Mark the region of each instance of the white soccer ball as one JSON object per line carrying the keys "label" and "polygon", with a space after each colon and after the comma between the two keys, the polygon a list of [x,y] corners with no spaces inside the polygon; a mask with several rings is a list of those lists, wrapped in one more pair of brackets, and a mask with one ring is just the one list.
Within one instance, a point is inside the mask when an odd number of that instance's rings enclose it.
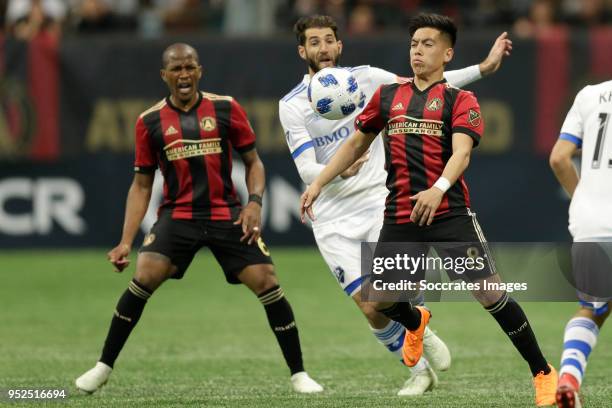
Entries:
{"label": "white soccer ball", "polygon": [[359,109],[363,108],[365,104],[365,95],[361,90],[354,75],[347,69],[335,67],[328,67],[321,70],[314,75],[311,80],[307,92],[309,101],[312,108],[316,113],[326,119],[333,120],[341,119],[350,115]]}

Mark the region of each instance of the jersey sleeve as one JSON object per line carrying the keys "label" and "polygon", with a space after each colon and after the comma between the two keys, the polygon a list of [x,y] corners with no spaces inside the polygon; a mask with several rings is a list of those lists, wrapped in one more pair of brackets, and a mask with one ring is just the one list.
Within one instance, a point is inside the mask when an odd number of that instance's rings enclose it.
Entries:
{"label": "jersey sleeve", "polygon": [[472,138],[474,142],[474,147],[476,147],[479,143],[484,131],[484,123],[481,114],[479,105],[477,100],[473,93],[465,91],[460,91],[456,99],[452,112],[452,133],[462,133],[466,134]]}
{"label": "jersey sleeve", "polygon": [[357,117],[355,121],[355,127],[365,133],[372,133],[377,134],[385,128],[386,122],[381,111],[380,103],[381,101],[381,95],[383,87],[382,86],[377,89],[368,103],[361,113]]}
{"label": "jersey sleeve", "polygon": [[157,159],[151,144],[151,139],[147,128],[142,117],[139,117],[136,124],[135,131],[135,154],[134,171],[140,173],[153,174],[157,167]]}
{"label": "jersey sleeve", "polygon": [[290,152],[294,160],[308,150],[313,150],[314,145],[312,139],[305,126],[303,114],[297,109],[286,102],[280,101],[279,104],[279,117],[284,133],[286,142]]}
{"label": "jersey sleeve", "polygon": [[573,143],[580,147],[582,146],[584,122],[579,108],[580,104],[580,98],[582,91],[577,94],[573,103],[565,119],[561,128],[561,132],[559,138]]}
{"label": "jersey sleeve", "polygon": [[248,119],[246,112],[240,104],[232,98],[231,102],[230,125],[229,137],[233,147],[240,153],[243,153],[252,150],[255,146],[256,137],[253,129]]}
{"label": "jersey sleeve", "polygon": [[374,67],[370,67],[369,70],[370,77],[375,87],[378,87],[382,85],[398,82],[398,76],[395,74],[380,68]]}
{"label": "jersey sleeve", "polygon": [[285,135],[285,139],[292,157],[302,181],[306,184],[311,184],[325,167],[325,165],[317,162],[313,141],[305,126],[303,114],[298,109],[285,102],[279,101],[279,117]]}
{"label": "jersey sleeve", "polygon": [[471,83],[483,78],[478,65],[474,65],[462,69],[449,71],[444,73],[444,77],[445,77],[448,83],[455,87],[460,88]]}

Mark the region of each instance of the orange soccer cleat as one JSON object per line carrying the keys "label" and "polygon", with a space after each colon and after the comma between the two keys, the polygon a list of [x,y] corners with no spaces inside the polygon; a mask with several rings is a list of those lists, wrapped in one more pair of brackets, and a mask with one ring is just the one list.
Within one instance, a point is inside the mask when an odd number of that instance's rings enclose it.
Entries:
{"label": "orange soccer cleat", "polygon": [[402,349],[402,354],[404,362],[407,366],[412,367],[416,365],[423,353],[423,340],[425,329],[431,317],[431,312],[424,307],[420,306],[415,307],[421,312],[421,321],[419,327],[412,331],[406,330],[404,343]]}
{"label": "orange soccer cleat", "polygon": [[557,389],[558,376],[554,367],[550,364],[548,365],[551,371],[547,375],[542,372],[538,373],[534,379],[536,406],[540,407],[543,406],[550,406],[556,404],[556,399],[555,397]]}

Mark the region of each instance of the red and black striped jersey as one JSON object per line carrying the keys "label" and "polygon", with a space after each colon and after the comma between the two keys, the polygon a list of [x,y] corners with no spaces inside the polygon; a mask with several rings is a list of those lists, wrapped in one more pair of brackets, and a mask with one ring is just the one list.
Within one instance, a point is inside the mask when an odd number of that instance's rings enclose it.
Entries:
{"label": "red and black striped jersey", "polygon": [[196,104],[187,112],[174,107],[168,97],[140,115],[136,125],[135,172],[152,173],[158,166],[164,176],[163,201],[158,212],[169,211],[174,219],[195,219],[228,220],[236,219],[241,208],[231,177],[232,167],[232,148],[241,153],[249,151],[255,147],[255,135],[244,110],[233,98],[206,93],[200,93]]}
{"label": "red and black striped jersey", "polygon": [[[463,133],[472,137],[475,147],[479,143],[484,127],[477,99],[472,93],[451,86],[443,80],[433,84],[421,92],[412,81],[406,83],[384,85],[379,88],[356,120],[356,127],[366,133],[382,133],[385,149],[385,167],[388,173],[386,183],[389,193],[386,202],[385,223],[409,223],[413,204],[410,197],[431,187],[442,174],[443,170],[452,154],[452,133]],[[468,188],[462,175],[446,193],[435,215],[436,217],[447,213],[464,211],[470,204]]]}

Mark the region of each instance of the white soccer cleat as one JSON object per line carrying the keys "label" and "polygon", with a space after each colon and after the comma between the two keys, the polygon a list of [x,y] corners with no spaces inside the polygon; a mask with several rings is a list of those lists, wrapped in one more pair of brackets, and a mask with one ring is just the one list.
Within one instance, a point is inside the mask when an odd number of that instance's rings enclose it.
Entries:
{"label": "white soccer cleat", "polygon": [[445,371],[449,369],[451,365],[451,355],[449,350],[445,343],[427,326],[424,333],[424,338],[423,342],[424,348],[424,354],[433,369],[437,371]]}
{"label": "white soccer cleat", "polygon": [[75,380],[76,387],[81,391],[91,394],[93,393],[103,386],[107,382],[110,375],[112,371],[111,367],[101,362],[97,362],[94,368],[89,370]]}
{"label": "white soccer cleat", "polygon": [[304,371],[295,374],[291,376],[291,380],[292,386],[295,391],[299,393],[318,393],[323,391],[323,387],[315,381]]}
{"label": "white soccer cleat", "polygon": [[438,380],[437,376],[428,363],[426,369],[412,375],[404,384],[397,394],[399,396],[419,396],[424,394],[425,392],[433,390],[438,384]]}

